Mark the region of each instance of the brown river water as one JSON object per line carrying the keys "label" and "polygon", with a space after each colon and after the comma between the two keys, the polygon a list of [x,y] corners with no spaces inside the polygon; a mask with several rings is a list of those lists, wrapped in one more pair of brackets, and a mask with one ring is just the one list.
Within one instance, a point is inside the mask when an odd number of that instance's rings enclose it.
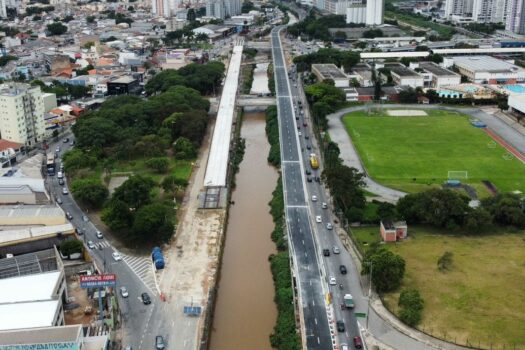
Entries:
{"label": "brown river water", "polygon": [[265,113],[244,113],[241,135],[246,141],[245,154],[236,177],[236,188],[231,196],[234,203],[230,208],[222,262],[221,273],[213,323],[213,328],[209,350],[233,350],[238,349],[271,350],[269,338],[276,320],[277,311],[273,300],[274,290],[268,258],[276,249],[270,238],[274,226],[268,205],[278,177],[277,171],[267,163],[269,147],[265,133]]}

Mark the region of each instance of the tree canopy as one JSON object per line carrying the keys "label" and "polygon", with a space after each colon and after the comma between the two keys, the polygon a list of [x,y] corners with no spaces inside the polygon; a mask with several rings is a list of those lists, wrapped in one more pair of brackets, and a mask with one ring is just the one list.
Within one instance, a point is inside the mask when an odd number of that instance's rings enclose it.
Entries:
{"label": "tree canopy", "polygon": [[99,208],[103,205],[109,194],[108,189],[98,180],[88,178],[86,179],[77,179],[72,182],[71,190],[76,199],[82,203],[92,208]]}
{"label": "tree canopy", "polygon": [[372,274],[372,281],[377,291],[381,293],[393,291],[399,288],[403,279],[405,270],[405,262],[402,257],[390,251],[383,247],[370,248],[366,254],[363,263],[363,269],[362,274]]}
{"label": "tree canopy", "polygon": [[333,63],[339,67],[343,67],[346,72],[350,71],[360,60],[360,56],[358,52],[340,50],[331,48],[322,48],[315,52],[305,55],[295,57],[293,61],[297,65],[297,69],[299,72],[304,71],[308,71],[311,69],[311,65],[317,63],[325,63],[323,64]]}
{"label": "tree canopy", "polygon": [[66,33],[68,29],[67,26],[64,25],[60,22],[53,22],[55,23],[49,24],[47,25],[47,29],[50,33],[52,35],[61,35]]}

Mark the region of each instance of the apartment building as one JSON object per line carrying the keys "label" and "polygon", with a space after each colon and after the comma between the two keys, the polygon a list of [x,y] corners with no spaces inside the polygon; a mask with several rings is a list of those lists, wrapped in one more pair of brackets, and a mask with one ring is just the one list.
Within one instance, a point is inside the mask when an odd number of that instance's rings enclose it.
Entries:
{"label": "apartment building", "polygon": [[518,34],[525,34],[525,0],[508,0],[508,9],[506,25],[506,30],[508,30]]}
{"label": "apartment building", "polygon": [[14,83],[0,85],[0,137],[6,140],[22,144],[26,146],[31,147],[45,138],[44,111],[45,113],[43,95],[39,86],[32,86],[28,84]]}

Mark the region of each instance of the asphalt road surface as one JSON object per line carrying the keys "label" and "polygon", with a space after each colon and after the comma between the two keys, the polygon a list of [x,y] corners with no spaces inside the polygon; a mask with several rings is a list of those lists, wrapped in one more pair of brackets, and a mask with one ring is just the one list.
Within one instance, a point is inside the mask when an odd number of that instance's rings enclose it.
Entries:
{"label": "asphalt road surface", "polygon": [[300,305],[304,319],[305,328],[304,333],[308,349],[333,349],[333,340],[330,327],[335,326],[329,323],[325,301],[326,290],[324,285],[323,274],[319,264],[319,252],[317,251],[312,228],[311,217],[306,197],[306,188],[304,176],[304,167],[301,162],[299,142],[291,93],[281,44],[279,36],[280,27],[272,30],[272,49],[274,64],[281,147],[281,167],[282,167],[286,217],[288,233],[291,241],[290,246],[294,264],[294,274],[299,296]]}
{"label": "asphalt road surface", "polygon": [[[85,214],[76,203],[70,192],[66,195],[62,193],[62,188],[68,188],[68,181],[65,177],[65,186],[59,185],[57,175],[46,178],[46,185],[53,200],[60,198],[62,202],[61,206],[64,212],[69,212],[73,217],[70,221],[75,227],[83,230],[84,234],[80,237],[86,244],[89,240],[97,244],[96,249],[87,249],[99,268],[109,273],[115,273],[117,277],[117,289],[121,286],[126,286],[130,297],[124,298],[118,293],[119,302],[121,307],[122,323],[123,347],[130,346],[135,350],[155,348],[155,335],[163,335],[169,348],[169,329],[171,325],[165,306],[159,299],[152,280],[152,265],[150,259],[143,257],[135,257],[123,255],[123,260],[117,261],[113,259],[112,254],[115,250],[105,238],[100,239],[96,237],[97,229],[91,221],[82,219]],[[71,147],[69,142],[64,143],[62,139],[55,143],[50,144],[47,152],[55,152],[56,148],[60,147],[60,157]],[[143,292],[148,292],[153,302],[149,305],[144,305],[139,297]],[[60,159],[57,159],[57,169],[60,164]]]}

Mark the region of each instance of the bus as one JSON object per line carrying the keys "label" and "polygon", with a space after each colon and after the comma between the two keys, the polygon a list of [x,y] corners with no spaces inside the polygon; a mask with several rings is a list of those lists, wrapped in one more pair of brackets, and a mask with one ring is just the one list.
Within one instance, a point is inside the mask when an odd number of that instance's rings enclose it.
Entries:
{"label": "bus", "polygon": [[56,167],[54,154],[48,154],[46,163],[47,173],[48,176],[54,176],[55,174],[55,169]]}
{"label": "bus", "polygon": [[318,169],[319,167],[319,163],[316,154],[312,153],[311,155],[310,153],[310,162],[312,169]]}

